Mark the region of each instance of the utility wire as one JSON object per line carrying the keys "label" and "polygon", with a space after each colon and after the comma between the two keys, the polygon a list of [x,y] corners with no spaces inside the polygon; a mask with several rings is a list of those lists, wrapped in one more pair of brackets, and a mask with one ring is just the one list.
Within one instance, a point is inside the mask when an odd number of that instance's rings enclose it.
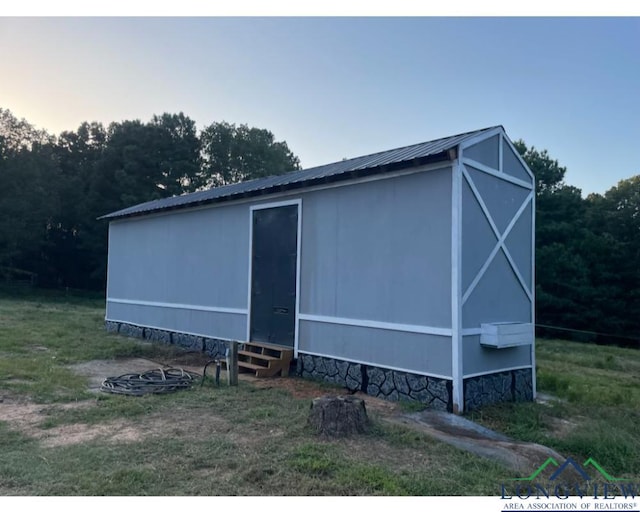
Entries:
{"label": "utility wire", "polygon": [[640,337],[633,337],[615,334],[576,329],[563,327],[553,326],[542,324],[535,324],[535,327],[572,332],[612,337],[613,338],[617,338],[640,342]]}

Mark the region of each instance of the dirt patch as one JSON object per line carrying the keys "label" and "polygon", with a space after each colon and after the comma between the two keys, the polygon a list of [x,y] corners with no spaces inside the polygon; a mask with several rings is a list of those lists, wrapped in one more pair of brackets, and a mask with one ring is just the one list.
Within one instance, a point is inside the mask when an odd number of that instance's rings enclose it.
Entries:
{"label": "dirt patch", "polygon": [[139,420],[114,420],[96,424],[79,423],[62,425],[50,428],[42,428],[43,423],[52,415],[61,410],[96,407],[96,401],[92,400],[53,406],[46,406],[18,400],[5,398],[0,404],[0,418],[9,424],[12,429],[19,431],[26,436],[39,440],[44,447],[64,446],[98,440],[104,442],[122,443],[139,441],[148,438],[174,436],[187,436],[193,439],[211,439],[222,434],[233,443],[246,444],[253,442],[250,437],[239,435],[233,425],[211,411],[203,410],[194,415],[188,411],[177,408],[169,414],[150,414]]}
{"label": "dirt patch", "polygon": [[98,436],[100,432],[92,433],[89,426],[80,424],[69,426],[64,426],[48,429],[42,429],[41,425],[47,420],[49,416],[57,411],[91,407],[95,405],[95,401],[76,402],[53,406],[45,406],[11,398],[5,398],[0,404],[0,418],[16,430],[27,436],[42,440],[44,446],[55,446],[71,444],[93,439]]}
{"label": "dirt patch", "polygon": [[43,407],[39,405],[22,402],[16,402],[9,398],[4,398],[0,404],[0,418],[4,421],[18,427],[22,430],[36,424],[41,423],[46,416],[43,413]]}
{"label": "dirt patch", "polygon": [[40,439],[43,445],[47,447],[61,446],[86,442],[96,440],[109,443],[118,443],[137,442],[145,439],[173,437],[187,437],[194,440],[213,439],[221,434],[232,442],[239,444],[246,444],[247,439],[235,433],[233,425],[212,413],[200,413],[196,416],[180,410],[176,410],[169,414],[151,414],[138,421],[128,420],[116,420],[98,424],[77,424],[65,425],[39,432],[36,437]]}
{"label": "dirt patch", "polygon": [[111,442],[133,442],[141,440],[143,436],[141,429],[137,428],[122,421],[114,421],[102,424],[78,424],[64,425],[50,429],[39,431],[35,437],[41,440],[42,445],[46,447],[51,447],[64,446],[83,443],[99,439]]}
{"label": "dirt patch", "polygon": [[8,395],[5,395],[0,401],[0,418],[4,421],[14,424],[22,428],[29,428],[34,425],[41,423],[55,410],[67,410],[90,407],[94,405],[94,401],[86,401],[74,402],[52,406],[37,404]]}
{"label": "dirt patch", "polygon": [[312,381],[296,377],[261,379],[255,377],[249,374],[240,374],[241,379],[249,382],[256,387],[269,389],[270,388],[282,389],[291,394],[296,399],[311,399],[326,396],[353,395],[364,400],[367,411],[372,411],[381,415],[392,415],[398,413],[401,409],[398,403],[370,396],[360,392],[353,393],[344,388],[336,387],[330,387],[325,384]]}

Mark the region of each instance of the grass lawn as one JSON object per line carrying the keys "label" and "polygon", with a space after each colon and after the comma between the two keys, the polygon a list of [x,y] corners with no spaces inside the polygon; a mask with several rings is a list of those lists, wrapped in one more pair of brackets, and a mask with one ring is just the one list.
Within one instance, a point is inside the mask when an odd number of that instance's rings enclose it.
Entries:
{"label": "grass lawn", "polygon": [[513,403],[494,405],[472,414],[471,418],[517,439],[543,444],[580,462],[592,457],[602,465],[606,465],[608,473],[619,478],[629,478],[636,482],[640,480],[640,356],[640,350],[556,340],[538,339],[536,347],[538,392],[556,397],[546,403]]}
{"label": "grass lawn", "polygon": [[[135,398],[89,392],[86,380],[69,367],[85,361],[126,357],[145,357],[160,361],[172,357],[172,349],[105,333],[103,325],[104,300],[50,295],[14,297],[0,294],[0,410],[6,413],[0,416],[0,495],[498,495],[500,482],[515,475],[498,464],[443,444],[417,432],[384,422],[375,410],[369,410],[374,425],[369,434],[349,439],[327,441],[316,438],[305,425],[311,399],[296,397],[281,387],[257,386],[243,380],[236,388],[205,386],[173,394]],[[538,379],[540,391],[554,394],[560,400],[542,404],[509,404],[486,408],[471,417],[516,438],[539,442],[579,459],[592,456],[616,477],[635,477],[640,474],[640,437],[636,429],[640,419],[640,351],[543,340],[538,345]]]}

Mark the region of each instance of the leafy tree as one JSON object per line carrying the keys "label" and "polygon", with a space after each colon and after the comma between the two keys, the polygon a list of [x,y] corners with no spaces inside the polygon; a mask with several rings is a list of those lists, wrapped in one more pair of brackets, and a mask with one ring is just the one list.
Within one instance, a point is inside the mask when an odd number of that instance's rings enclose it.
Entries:
{"label": "leafy tree", "polygon": [[640,275],[638,270],[640,258],[640,177],[624,180],[602,196],[595,194],[583,199],[580,189],[567,185],[564,181],[566,169],[544,151],[528,148],[522,140],[514,143],[536,177],[536,308],[537,323],[612,334],[622,336],[640,332]]}
{"label": "leafy tree", "polygon": [[0,108],[0,158],[7,158],[20,152],[26,150],[30,150],[37,145],[41,146],[46,144],[52,142],[53,138],[46,131],[37,129],[24,119],[18,119],[10,110],[6,109]]}
{"label": "leafy tree", "polygon": [[607,319],[614,319],[619,332],[640,336],[640,175],[619,182],[603,195],[595,194],[588,195],[586,202],[589,206],[588,224],[591,230],[603,240],[603,247],[599,258],[596,258],[597,266],[594,275],[594,287],[601,292],[615,286],[615,301],[611,294],[604,295],[613,306],[605,315]]}
{"label": "leafy tree", "polygon": [[58,169],[51,150],[50,142],[51,138],[46,132],[36,129],[23,119],[18,119],[8,110],[0,109],[0,267],[6,270],[18,270],[42,273],[44,261],[43,255],[47,246],[46,234],[51,224],[52,217],[59,204],[55,188],[58,177]]}
{"label": "leafy tree", "polygon": [[101,289],[105,285],[107,250],[107,223],[95,220],[101,215],[139,203],[194,191],[206,187],[291,171],[299,167],[299,162],[284,142],[276,142],[272,133],[266,130],[215,122],[198,135],[194,121],[182,113],[155,115],[147,124],[138,120],[113,123],[106,128],[100,123],[82,123],[76,131],[65,131],[56,138],[16,117],[8,110],[0,109],[0,269],[9,268],[37,272],[42,285]]}
{"label": "leafy tree", "polygon": [[200,136],[203,164],[203,180],[208,187],[224,185],[274,175],[278,175],[300,169],[299,159],[289,149],[286,142],[276,142],[273,134],[266,129],[250,128],[244,124],[238,126],[224,122],[212,124],[204,129]]}
{"label": "leafy tree", "polygon": [[559,165],[558,161],[551,158],[546,150],[538,151],[534,146],[528,147],[523,140],[514,141],[514,145],[533,173],[536,181],[536,192],[538,197],[547,193],[552,193],[564,186],[564,177],[566,173],[566,168]]}
{"label": "leafy tree", "polygon": [[96,218],[108,213],[140,203],[171,196],[194,190],[200,183],[200,168],[199,143],[194,121],[183,114],[166,114],[154,116],[148,124],[137,120],[112,123],[106,131],[104,144],[91,170],[85,200],[84,217],[87,221],[81,230],[82,246],[86,251],[85,259],[90,267],[89,277],[93,287],[104,286],[106,274],[107,244],[107,222],[96,222]]}
{"label": "leafy tree", "polygon": [[106,146],[106,130],[102,124],[85,122],[75,131],[66,131],[60,134],[55,145],[55,152],[60,170],[60,177],[57,186],[61,207],[56,211],[48,233],[49,248],[47,252],[47,256],[51,269],[44,284],[51,286],[65,286],[75,288],[93,288],[101,286],[93,283],[89,277],[91,273],[91,258],[94,250],[86,235],[97,229],[94,213],[89,197],[90,187],[98,165]]}
{"label": "leafy tree", "polygon": [[577,325],[570,312],[580,309],[579,302],[585,288],[588,288],[588,277],[584,271],[584,261],[572,242],[577,238],[576,230],[581,228],[581,221],[584,209],[580,189],[564,185],[565,168],[560,166],[557,161],[550,158],[546,150],[541,152],[519,140],[513,143],[534,174],[536,183],[536,313],[537,323],[560,326]]}
{"label": "leafy tree", "polygon": [[181,112],[177,114],[171,114],[165,113],[161,116],[154,116],[148,126],[154,129],[154,137],[156,138],[157,156],[160,175],[157,186],[164,190],[164,196],[172,196],[195,191],[204,184],[201,179],[200,164],[200,142],[197,132],[195,122]]}

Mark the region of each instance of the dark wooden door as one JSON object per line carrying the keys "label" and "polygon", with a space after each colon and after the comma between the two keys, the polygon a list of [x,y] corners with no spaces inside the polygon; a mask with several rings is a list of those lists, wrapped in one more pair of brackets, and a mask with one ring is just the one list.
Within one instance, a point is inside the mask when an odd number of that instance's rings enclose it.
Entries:
{"label": "dark wooden door", "polygon": [[251,317],[250,340],[294,347],[295,322],[298,206],[292,205],[257,210],[253,212],[252,268],[251,285]]}

